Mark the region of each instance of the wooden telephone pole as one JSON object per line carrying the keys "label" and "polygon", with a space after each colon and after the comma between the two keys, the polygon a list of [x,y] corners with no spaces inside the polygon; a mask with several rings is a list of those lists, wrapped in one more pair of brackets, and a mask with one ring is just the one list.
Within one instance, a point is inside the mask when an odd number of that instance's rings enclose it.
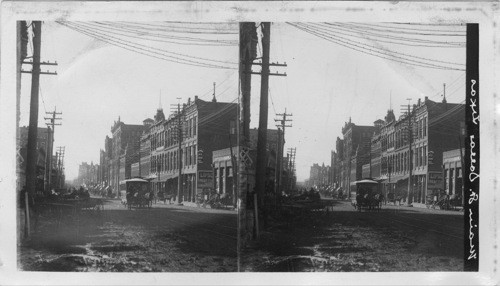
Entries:
{"label": "wooden telephone pole", "polygon": [[58,73],[44,72],[40,70],[40,65],[57,65],[57,63],[41,63],[41,21],[32,21],[33,39],[33,54],[31,62],[23,62],[23,64],[32,64],[32,70],[30,71],[21,70],[21,73],[30,73],[32,77],[30,103],[30,111],[27,148],[26,173],[26,191],[25,195],[26,213],[26,224],[25,235],[29,236],[30,232],[29,209],[30,203],[29,205],[30,198],[33,198],[36,193],[37,171],[37,142],[39,97],[39,84],[40,74],[56,75]]}
{"label": "wooden telephone pole", "polygon": [[270,30],[271,22],[261,22],[262,32],[262,63],[254,63],[262,66],[261,73],[251,72],[253,74],[261,74],[261,91],[260,98],[259,121],[257,148],[256,171],[256,189],[258,209],[262,211],[264,222],[264,228],[266,224],[267,214],[264,205],[264,200],[266,185],[266,165],[267,161],[266,156],[267,135],[268,113],[268,102],[269,80],[269,75],[286,76],[286,74],[270,73],[269,66],[286,66],[286,64],[269,64],[270,52],[270,38],[271,28]]}
{"label": "wooden telephone pole", "polygon": [[45,112],[52,117],[44,117],[45,120],[50,120],[45,124],[48,126],[47,147],[46,156],[45,179],[45,192],[48,193],[50,192],[52,186],[51,182],[52,176],[52,159],[53,147],[55,131],[55,126],[59,126],[63,124],[59,123],[56,123],[56,120],[62,120],[62,118],[55,116],[62,115],[62,112],[57,112],[55,107],[53,112]]}
{"label": "wooden telephone pole", "polygon": [[[291,119],[287,119],[287,116],[292,116],[292,114],[286,114],[286,108],[284,114],[276,114],[276,116],[281,116],[282,118],[275,119],[275,121],[280,123],[276,125],[278,128],[278,140],[277,157],[276,180],[276,196],[280,196],[282,192],[282,181],[283,163],[282,163],[285,141],[285,133],[286,127],[292,127],[292,125],[288,125],[285,123],[292,121]],[[280,134],[280,129],[282,131]]]}
{"label": "wooden telephone pole", "polygon": [[[178,135],[177,133],[178,147],[178,156],[177,160],[178,168],[178,181],[177,200],[177,204],[182,204],[183,198],[182,199],[183,194],[182,185],[182,141],[183,135],[182,120],[183,110],[181,114],[181,108],[180,101],[177,105],[177,119],[178,119],[177,123]],[[171,107],[175,108],[175,104]],[[182,98],[176,98],[179,100]]]}
{"label": "wooden telephone pole", "polygon": [[[411,99],[408,98],[409,104],[408,102],[407,109],[407,115],[408,123],[407,127],[409,144],[408,159],[409,167],[408,188],[408,194],[407,203],[408,205],[412,204],[413,198],[413,185],[412,181],[413,169],[413,163],[412,156],[413,158],[412,147],[413,135],[412,112],[410,108],[410,103]],[[402,106],[403,108],[407,106]]]}

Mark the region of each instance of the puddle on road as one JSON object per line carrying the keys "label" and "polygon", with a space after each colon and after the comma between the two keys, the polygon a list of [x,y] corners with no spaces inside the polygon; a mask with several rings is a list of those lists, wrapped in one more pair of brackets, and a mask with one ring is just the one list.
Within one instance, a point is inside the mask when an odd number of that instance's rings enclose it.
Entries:
{"label": "puddle on road", "polygon": [[144,250],[145,248],[141,246],[137,245],[129,245],[121,243],[115,244],[104,244],[94,245],[89,248],[95,251],[106,252],[120,252],[133,251],[137,251]]}
{"label": "puddle on road", "polygon": [[350,253],[362,253],[369,250],[368,248],[348,246],[344,244],[330,245],[317,244],[312,247],[298,247],[294,248],[290,251],[296,255],[267,257],[266,262],[255,270],[266,272],[302,272],[347,271],[379,271],[380,267],[378,264],[370,261],[365,258],[348,255]]}

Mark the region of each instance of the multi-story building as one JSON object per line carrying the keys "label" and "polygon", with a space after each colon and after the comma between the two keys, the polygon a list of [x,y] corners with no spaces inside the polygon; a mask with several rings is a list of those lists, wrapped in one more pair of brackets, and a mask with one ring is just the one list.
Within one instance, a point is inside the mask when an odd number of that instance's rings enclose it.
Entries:
{"label": "multi-story building", "polygon": [[79,165],[78,177],[76,181],[77,185],[93,185],[99,183],[98,179],[99,175],[99,169],[100,171],[99,165],[93,163],[89,164],[87,162],[83,162],[83,163]]}
{"label": "multi-story building", "polygon": [[111,128],[112,137],[111,142],[110,171],[110,179],[109,183],[114,193],[118,195],[119,191],[119,182],[131,176],[131,164],[137,159],[138,155],[140,139],[143,131],[146,127],[145,125],[129,125],[121,122],[120,117]]}
{"label": "multi-story building", "polygon": [[320,167],[320,165],[316,163],[311,166],[310,171],[309,186],[313,187],[314,186],[325,186],[330,185],[330,166],[325,166],[324,162]]}
{"label": "multi-story building", "polygon": [[[48,128],[38,127],[37,134],[36,147],[37,151],[36,168],[36,175],[37,179],[36,186],[36,190],[39,194],[44,188],[44,179],[46,167],[46,157],[48,142]],[[19,143],[18,147],[20,156],[18,166],[18,185],[22,187],[26,185],[26,165],[27,155],[28,133],[28,127],[24,126],[19,128]]]}
{"label": "multi-story building", "polygon": [[163,190],[173,195],[177,195],[179,170],[181,174],[181,196],[183,201],[194,202],[197,194],[201,192],[204,186],[210,185],[213,181],[212,164],[212,151],[226,148],[237,143],[235,135],[230,136],[230,129],[235,126],[237,119],[237,103],[225,103],[214,101],[204,101],[195,97],[194,101],[190,100],[180,108],[180,112],[173,113],[166,120],[162,111],[158,110],[154,123],[151,127],[149,133],[151,145],[151,151],[150,176],[153,180],[155,190]]}
{"label": "multi-story building", "polygon": [[[443,153],[443,174],[442,187],[445,193],[449,195],[455,195],[459,197],[464,198],[463,190],[462,163],[463,157],[465,153],[465,149],[454,149]],[[429,180],[429,183],[440,184],[439,180],[435,181]]]}
{"label": "multi-story building", "polygon": [[[342,169],[341,187],[345,190],[350,190],[353,185],[354,187],[354,182],[362,178],[362,166],[365,164],[370,162],[371,142],[372,135],[380,128],[377,126],[362,126],[356,125],[349,120],[342,129],[343,136],[342,159]],[[339,150],[336,151],[340,154]]]}
{"label": "multi-story building", "polygon": [[[233,185],[234,181],[233,166],[233,161],[231,158],[231,154],[236,157],[240,153],[240,148],[236,147],[217,150],[212,151],[213,177],[213,185],[207,187],[213,188],[219,193],[232,193],[234,198],[236,196]],[[266,165],[266,186],[274,186],[275,178],[276,161],[278,141],[278,130],[267,129],[267,141],[266,156],[267,160]],[[255,183],[255,176],[256,150],[258,134],[258,129],[250,129],[250,148],[249,153],[245,155],[246,161],[249,165],[249,172],[247,175],[248,189],[253,190]],[[288,177],[283,176],[282,181],[289,181]]]}
{"label": "multi-story building", "polygon": [[[445,102],[433,102],[426,97],[424,101],[418,101],[409,114],[403,115],[396,121],[391,110],[386,117],[386,123],[381,129],[380,135],[381,145],[381,173],[378,178],[385,184],[385,192],[402,196],[407,202],[415,205],[424,204],[427,196],[432,196],[442,188],[442,176],[443,152],[457,148],[460,144],[460,129],[465,119],[465,110],[463,104],[453,104]],[[411,186],[409,181],[411,178]]]}

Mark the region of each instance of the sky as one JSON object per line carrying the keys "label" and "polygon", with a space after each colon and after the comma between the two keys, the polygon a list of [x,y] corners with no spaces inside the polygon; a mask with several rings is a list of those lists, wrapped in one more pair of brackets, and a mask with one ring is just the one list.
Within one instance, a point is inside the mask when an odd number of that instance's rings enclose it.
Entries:
{"label": "sky", "polygon": [[[407,105],[409,101],[413,104],[426,96],[435,101],[442,101],[443,83],[447,83],[447,102],[456,103],[465,100],[465,71],[440,70],[411,66],[365,54],[325,40],[316,36],[304,32],[286,23],[273,23],[271,27],[270,62],[287,62],[287,67],[274,67],[271,71],[287,72],[287,77],[274,76],[270,78],[269,122],[267,128],[276,128],[273,114],[291,113],[292,127],[286,129],[284,150],[296,147],[296,165],[298,182],[309,178],[310,168],[314,163],[330,165],[331,151],[335,151],[336,137],[342,138],[342,128],[349,118],[357,125],[373,125],[374,120],[383,119],[391,105],[397,117],[401,114],[401,105]],[[465,64],[465,48],[403,48],[399,45],[385,44],[388,49],[417,56]],[[260,78],[253,78],[252,95],[252,126],[258,127]],[[458,31],[465,31],[465,26],[445,27]],[[380,45],[365,40],[366,45]]]}
{"label": "sky", "polygon": [[[55,107],[58,112],[62,112],[62,125],[55,128],[55,146],[65,146],[65,169],[67,179],[77,178],[78,174],[78,166],[83,162],[99,164],[99,150],[104,148],[105,135],[111,136],[110,128],[118,118],[126,124],[141,124],[144,119],[153,118],[160,103],[167,117],[170,112],[170,104],[183,103],[196,95],[205,100],[212,100],[213,82],[217,84],[216,90],[217,100],[229,102],[238,99],[237,69],[217,69],[179,64],[147,56],[105,43],[54,22],[44,22],[42,28],[42,40],[41,55],[42,61],[58,61],[58,67],[42,67],[42,70],[57,71],[57,76],[41,75],[40,84],[39,126],[44,126],[45,112],[53,112]],[[219,47],[178,45],[166,43],[151,43],[151,44],[171,51],[236,63],[238,58],[237,34],[218,36],[218,38],[235,41],[236,45]],[[23,74],[22,78],[20,127],[28,125],[29,119],[29,102],[31,79],[30,74]],[[27,52],[31,55],[31,44]],[[181,36],[185,34],[175,34]]]}
{"label": "sky", "polygon": [[[315,163],[330,165],[330,151],[335,150],[335,139],[342,136],[341,129],[349,118],[358,125],[372,125],[375,120],[382,119],[391,105],[398,117],[402,105],[408,104],[408,97],[413,104],[427,96],[434,101],[440,101],[444,82],[450,86],[447,98],[448,102],[461,102],[464,98],[465,71],[438,70],[407,65],[365,54],[307,33],[285,23],[272,23],[270,62],[286,62],[288,66],[271,68],[272,72],[287,72],[287,77],[272,76],[270,80],[268,127],[275,129],[274,115],[285,111],[292,114],[292,128],[287,128],[285,149],[297,147],[296,160],[298,181],[303,181],[309,177],[310,167]],[[110,135],[110,128],[118,118],[127,124],[142,124],[143,119],[152,118],[160,104],[167,116],[171,105],[179,102],[177,98],[181,97],[181,103],[197,95],[206,100],[212,100],[213,81],[217,83],[216,94],[219,101],[230,102],[238,97],[237,69],[206,68],[181,64],[150,57],[105,43],[54,22],[44,22],[42,33],[42,61],[58,61],[59,66],[44,68],[58,72],[57,76],[41,75],[40,93],[39,126],[43,126],[45,112],[56,110],[62,113],[62,126],[56,126],[55,137],[55,146],[65,146],[66,175],[69,180],[78,176],[78,165],[82,162],[99,162],[99,150],[103,149],[105,136]],[[133,39],[133,43],[143,43],[177,53],[187,54],[196,58],[208,58],[231,63],[238,62],[238,45],[209,47],[205,46],[190,46],[159,42],[153,43]],[[365,44],[436,60],[465,63],[465,48],[413,48],[364,40]],[[23,73],[21,97],[21,127],[28,124],[29,110],[30,76]],[[251,128],[258,127],[260,82],[259,75],[252,78]],[[223,35],[219,34],[208,38],[238,41],[238,34]],[[459,31],[466,31],[464,26],[449,28]],[[177,33],[180,37],[198,35]]]}

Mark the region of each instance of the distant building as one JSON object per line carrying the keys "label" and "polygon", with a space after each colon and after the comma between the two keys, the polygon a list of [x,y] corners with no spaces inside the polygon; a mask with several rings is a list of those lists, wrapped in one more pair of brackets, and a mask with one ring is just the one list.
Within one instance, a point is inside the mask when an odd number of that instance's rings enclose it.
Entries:
{"label": "distant building", "polygon": [[79,185],[93,185],[99,183],[98,179],[99,175],[99,165],[94,165],[92,161],[91,164],[86,163],[88,162],[83,162],[83,163],[79,165],[78,177],[76,183]]}
{"label": "distant building", "polygon": [[376,122],[374,126],[360,126],[352,123],[350,118],[348,123],[347,121],[342,129],[343,139],[343,144],[341,152],[343,156],[341,159],[341,169],[342,167],[340,182],[341,187],[345,190],[350,190],[354,185],[355,181],[362,179],[362,166],[370,162],[371,144],[371,139],[373,135],[380,128]]}
{"label": "distant building", "polygon": [[330,166],[325,166],[324,163],[320,166],[319,164],[315,163],[310,169],[309,185],[310,187],[317,186],[325,186],[330,184],[329,180],[330,174]]}
{"label": "distant building", "polygon": [[111,141],[110,172],[110,181],[109,185],[111,186],[114,193],[118,195],[119,189],[119,183],[120,181],[131,177],[131,164],[137,160],[139,155],[140,138],[143,131],[146,127],[145,125],[129,125],[121,122],[120,117],[114,124],[111,129],[112,136]]}
{"label": "distant building", "polygon": [[[48,128],[38,127],[37,131],[36,150],[37,148],[36,171],[36,175],[37,179],[36,186],[36,192],[42,192],[44,188],[44,181],[46,165],[46,158],[48,139]],[[24,126],[19,128],[18,154],[19,154],[17,167],[18,179],[18,184],[22,189],[26,184],[26,165],[27,155],[28,133],[28,127]]]}

